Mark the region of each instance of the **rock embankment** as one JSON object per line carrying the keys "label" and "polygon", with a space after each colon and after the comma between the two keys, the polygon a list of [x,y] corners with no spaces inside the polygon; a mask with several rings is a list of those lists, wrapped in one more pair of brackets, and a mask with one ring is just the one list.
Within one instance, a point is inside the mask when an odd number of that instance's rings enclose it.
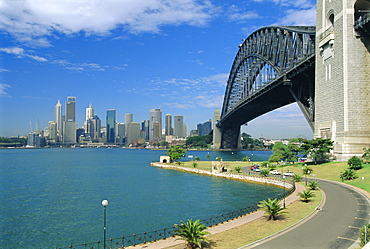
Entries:
{"label": "rock embankment", "polygon": [[217,173],[206,170],[199,169],[195,168],[184,167],[166,164],[167,163],[154,162],[150,164],[152,165],[151,166],[159,167],[167,169],[171,169],[176,170],[193,173],[213,176],[227,178],[235,180],[239,180],[243,181],[256,183],[261,184],[272,185],[283,188],[290,189],[294,187],[294,182],[286,181],[282,179],[268,177],[252,176],[253,175],[236,174],[227,172],[221,173]]}

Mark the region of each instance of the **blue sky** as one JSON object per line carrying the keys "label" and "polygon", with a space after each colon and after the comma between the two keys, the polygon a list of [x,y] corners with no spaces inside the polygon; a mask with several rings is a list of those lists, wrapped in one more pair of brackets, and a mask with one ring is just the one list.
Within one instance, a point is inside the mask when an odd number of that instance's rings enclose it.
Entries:
{"label": "blue sky", "polygon": [[[196,123],[202,123],[212,118],[214,109],[221,108],[229,71],[238,50],[238,45],[256,29],[271,25],[315,25],[315,0],[197,0],[61,0],[57,1],[41,0],[0,0],[0,136],[26,135],[30,130],[30,121],[35,131],[37,122],[42,130],[54,117],[54,107],[59,98],[64,108],[67,96],[75,96],[77,104],[76,114],[79,128],[85,120],[85,109],[91,104],[105,126],[105,117],[107,109],[117,109],[117,122],[124,122],[124,113],[132,113],[135,123],[149,118],[149,109],[162,108],[163,114],[182,115],[189,131],[196,128]],[[300,136],[311,138],[312,132],[297,106],[293,104],[264,115],[250,122],[243,130],[254,137],[289,138]]]}

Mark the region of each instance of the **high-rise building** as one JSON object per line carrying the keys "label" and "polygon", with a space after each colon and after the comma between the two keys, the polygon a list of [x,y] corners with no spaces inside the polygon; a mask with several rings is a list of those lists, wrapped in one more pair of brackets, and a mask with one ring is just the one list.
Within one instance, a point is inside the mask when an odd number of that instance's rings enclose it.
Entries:
{"label": "high-rise building", "polygon": [[116,143],[121,144],[122,144],[125,142],[126,134],[125,136],[126,132],[126,124],[124,123],[116,123]]}
{"label": "high-rise building", "polygon": [[160,137],[155,137],[154,134],[154,123],[159,123],[160,131],[162,128],[162,109],[156,108],[158,109],[150,109],[149,129],[149,140],[159,139],[158,138]]}
{"label": "high-rise building", "polygon": [[125,124],[129,124],[129,123],[133,122],[133,114],[129,113],[126,113],[125,116]]}
{"label": "high-rise building", "polygon": [[51,143],[56,143],[58,142],[57,129],[57,123],[54,121],[49,121],[48,128],[49,132],[48,137],[48,142]]}
{"label": "high-rise building", "polygon": [[141,130],[142,138],[145,140],[149,140],[149,120],[145,120],[141,122]]}
{"label": "high-rise building", "polygon": [[92,104],[90,104],[89,107],[86,108],[86,114],[85,114],[86,116],[85,121],[83,125],[83,127],[85,130],[86,132],[87,130],[87,124],[88,120],[94,117],[94,110],[92,106]]}
{"label": "high-rise building", "polygon": [[161,124],[159,122],[155,122],[153,125],[153,140],[158,140],[162,137],[162,133]]}
{"label": "high-rise building", "polygon": [[181,115],[178,115],[174,116],[174,135],[177,137],[184,137],[184,129],[183,116]]}
{"label": "high-rise building", "polygon": [[129,122],[131,123],[127,124],[128,135],[126,143],[126,145],[131,145],[129,144],[137,143],[140,138],[140,124],[136,122]]}
{"label": "high-rise building", "polygon": [[55,105],[54,110],[54,122],[56,122],[57,128],[57,136],[61,137],[62,135],[63,127],[62,110],[62,106],[60,102],[60,100],[57,101],[59,102]]}
{"label": "high-rise building", "polygon": [[87,122],[87,128],[86,132],[90,134],[90,137],[93,142],[98,141],[101,137],[101,122],[100,118],[96,115],[93,116],[95,117],[90,118]]}
{"label": "high-rise building", "polygon": [[66,106],[66,111],[64,120],[63,131],[63,142],[66,144],[71,144],[76,143],[76,132],[77,126],[75,118],[76,116],[76,97],[71,97],[70,95],[67,99]]}
{"label": "high-rise building", "polygon": [[211,119],[207,121],[202,124],[198,124],[197,127],[197,131],[199,136],[209,135],[210,131],[211,133],[212,127],[212,121]]}
{"label": "high-rise building", "polygon": [[173,134],[172,127],[172,115],[170,114],[166,114],[165,119],[165,135],[168,136],[166,135],[171,135]]}
{"label": "high-rise building", "polygon": [[115,132],[116,114],[116,110],[114,109],[109,109],[108,111],[107,109],[106,122],[106,142],[109,143],[115,143]]}

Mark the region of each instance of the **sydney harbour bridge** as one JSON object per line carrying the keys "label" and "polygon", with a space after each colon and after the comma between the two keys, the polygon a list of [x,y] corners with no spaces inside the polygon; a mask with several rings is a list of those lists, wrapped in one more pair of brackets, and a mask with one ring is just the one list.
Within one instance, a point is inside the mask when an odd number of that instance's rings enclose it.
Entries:
{"label": "sydney harbour bridge", "polygon": [[[214,149],[237,149],[240,141],[240,127],[252,120],[266,113],[296,101],[316,137],[322,137],[334,140],[338,153],[345,156],[360,154],[357,148],[370,147],[370,126],[368,121],[361,118],[351,117],[351,101],[345,91],[349,91],[349,86],[365,89],[368,93],[363,100],[364,108],[362,112],[364,116],[370,113],[369,98],[370,75],[369,64],[370,4],[369,0],[359,0],[355,1],[343,0],[354,9],[352,15],[341,19],[336,17],[344,11],[337,6],[328,7],[318,5],[317,26],[272,26],[261,28],[253,32],[239,47],[230,71],[220,117],[215,114],[214,139]],[[343,109],[343,120],[329,114],[322,118],[326,104],[329,109],[333,101],[338,103],[336,109],[330,112],[338,113],[338,109]],[[351,57],[360,60],[351,71],[365,70],[366,74],[353,80],[348,74],[348,68],[354,66],[351,62]],[[336,87],[339,94],[343,92],[343,101],[341,94],[339,100],[324,97],[335,95]],[[350,126],[355,120],[358,124],[354,128]],[[358,46],[360,51],[351,51]],[[343,51],[344,45],[341,44],[346,44],[347,51]],[[351,141],[349,146],[344,140]],[[360,58],[356,53],[364,54]],[[346,28],[348,22],[350,29]],[[343,125],[343,131],[339,130]]]}

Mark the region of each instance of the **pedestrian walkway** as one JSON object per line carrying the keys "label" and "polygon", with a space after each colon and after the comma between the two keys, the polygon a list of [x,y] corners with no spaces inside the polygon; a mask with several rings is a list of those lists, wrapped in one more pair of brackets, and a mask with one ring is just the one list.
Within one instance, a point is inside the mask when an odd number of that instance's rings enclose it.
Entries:
{"label": "pedestrian walkway", "polygon": [[[263,216],[265,211],[257,211],[250,214],[234,220],[230,221],[208,228],[207,230],[211,235],[226,231],[228,230],[253,221]],[[134,247],[129,247],[127,248],[144,249],[161,249],[172,246],[180,244],[184,244],[184,240],[176,240],[176,238],[167,238],[167,239],[149,243],[145,244],[138,245]],[[302,192],[306,189],[303,185],[296,183],[296,190],[292,194],[285,198],[286,206],[293,202],[299,199],[298,192]],[[283,199],[280,203],[283,204]]]}

